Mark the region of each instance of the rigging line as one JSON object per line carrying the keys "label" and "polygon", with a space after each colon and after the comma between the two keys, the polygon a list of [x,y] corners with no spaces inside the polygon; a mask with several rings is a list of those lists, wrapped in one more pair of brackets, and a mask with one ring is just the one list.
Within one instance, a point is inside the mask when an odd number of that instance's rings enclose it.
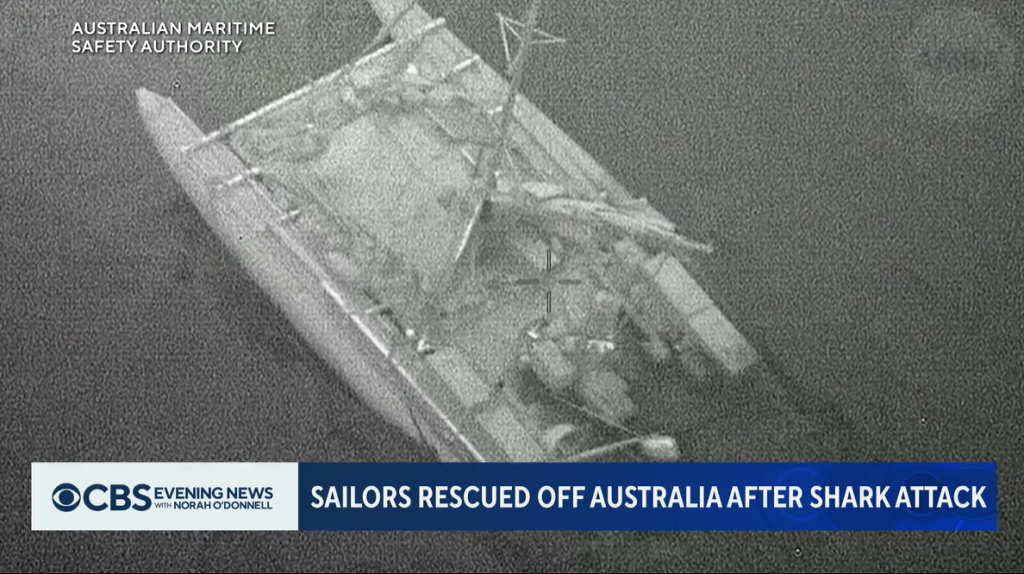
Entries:
{"label": "rigging line", "polygon": [[[314,37],[315,27],[314,20],[309,18],[309,14],[307,11],[306,34],[307,45],[306,50],[306,60],[305,65],[308,82],[307,86],[315,84],[316,76],[314,70],[314,65],[311,58],[317,43]],[[314,122],[314,115],[313,106],[306,106],[307,113],[306,119],[307,126],[312,127]]]}
{"label": "rigging line", "polygon": [[638,437],[642,435],[624,426],[598,414],[556,393],[550,393],[557,400],[588,417],[592,418],[609,426],[617,429],[633,437]]}

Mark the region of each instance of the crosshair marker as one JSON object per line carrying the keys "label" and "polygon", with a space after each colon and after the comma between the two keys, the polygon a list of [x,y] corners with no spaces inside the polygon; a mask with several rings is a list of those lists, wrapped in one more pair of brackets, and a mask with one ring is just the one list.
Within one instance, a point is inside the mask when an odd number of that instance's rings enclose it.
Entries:
{"label": "crosshair marker", "polygon": [[551,315],[552,309],[552,287],[557,284],[560,285],[578,285],[582,284],[582,280],[574,278],[554,279],[551,278],[552,268],[552,250],[548,247],[547,252],[546,271],[543,278],[524,278],[516,279],[514,283],[517,285],[542,285],[547,288],[546,297],[546,304],[547,314]]}

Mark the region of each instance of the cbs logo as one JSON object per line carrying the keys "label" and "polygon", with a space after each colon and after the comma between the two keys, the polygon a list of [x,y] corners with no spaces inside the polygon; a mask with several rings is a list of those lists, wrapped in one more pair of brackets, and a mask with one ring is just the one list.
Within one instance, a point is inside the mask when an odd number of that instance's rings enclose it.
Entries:
{"label": "cbs logo", "polygon": [[69,483],[62,483],[55,488],[52,494],[52,500],[55,507],[62,512],[68,512],[72,511],[78,507],[81,501],[81,495],[77,487]]}
{"label": "cbs logo", "polygon": [[[51,500],[57,510],[64,512],[70,512],[82,505],[91,510],[96,511],[110,510],[117,511],[132,509],[140,511],[148,510],[152,505],[152,500],[148,493],[151,486],[144,484],[139,484],[132,488],[122,484],[113,484],[108,486],[101,484],[92,484],[81,491],[72,483],[61,483],[54,488],[51,496]],[[95,493],[107,494],[107,496],[99,496]]]}

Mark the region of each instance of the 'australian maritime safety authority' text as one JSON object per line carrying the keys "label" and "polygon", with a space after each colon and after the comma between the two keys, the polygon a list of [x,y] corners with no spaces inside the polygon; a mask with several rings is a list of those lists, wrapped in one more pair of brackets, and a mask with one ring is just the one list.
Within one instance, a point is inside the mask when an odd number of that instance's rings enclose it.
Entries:
{"label": "'australian maritime safety authority' text", "polygon": [[598,487],[576,486],[544,486],[533,492],[525,486],[424,486],[388,486],[349,486],[314,486],[311,491],[313,508],[437,508],[525,508],[535,504],[543,508],[801,508],[898,508],[917,509],[988,508],[983,497],[986,486],[903,486],[892,492],[889,486],[813,486],[806,492],[799,486],[736,486],[720,489],[716,486],[618,486]]}
{"label": "'australian maritime safety authority' text", "polygon": [[244,41],[236,37],[276,35],[276,22],[75,22],[72,29],[72,53],[77,54],[219,54],[240,53]]}

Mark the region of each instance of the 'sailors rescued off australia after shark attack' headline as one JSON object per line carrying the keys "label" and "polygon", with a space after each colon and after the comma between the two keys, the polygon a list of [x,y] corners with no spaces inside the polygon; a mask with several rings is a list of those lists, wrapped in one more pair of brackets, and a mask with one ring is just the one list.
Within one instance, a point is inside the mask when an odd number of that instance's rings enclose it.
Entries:
{"label": "'sailors rescued off australia after shark attack' headline", "polygon": [[311,488],[312,508],[411,508],[415,497],[418,508],[523,508],[532,504],[532,499],[542,508],[579,508],[587,504],[591,508],[716,509],[739,509],[762,508],[766,509],[809,508],[863,509],[886,508],[928,509],[943,508],[986,508],[983,486],[902,486],[897,490],[895,502],[890,501],[890,486],[813,486],[807,492],[809,501],[801,487],[792,485],[753,485],[724,487],[720,490],[718,486],[677,486],[624,485],[589,488],[585,486],[543,486],[538,489],[534,498],[524,486],[420,486],[415,490],[408,485],[379,487],[371,485],[360,488],[351,485],[325,487],[318,485]]}

